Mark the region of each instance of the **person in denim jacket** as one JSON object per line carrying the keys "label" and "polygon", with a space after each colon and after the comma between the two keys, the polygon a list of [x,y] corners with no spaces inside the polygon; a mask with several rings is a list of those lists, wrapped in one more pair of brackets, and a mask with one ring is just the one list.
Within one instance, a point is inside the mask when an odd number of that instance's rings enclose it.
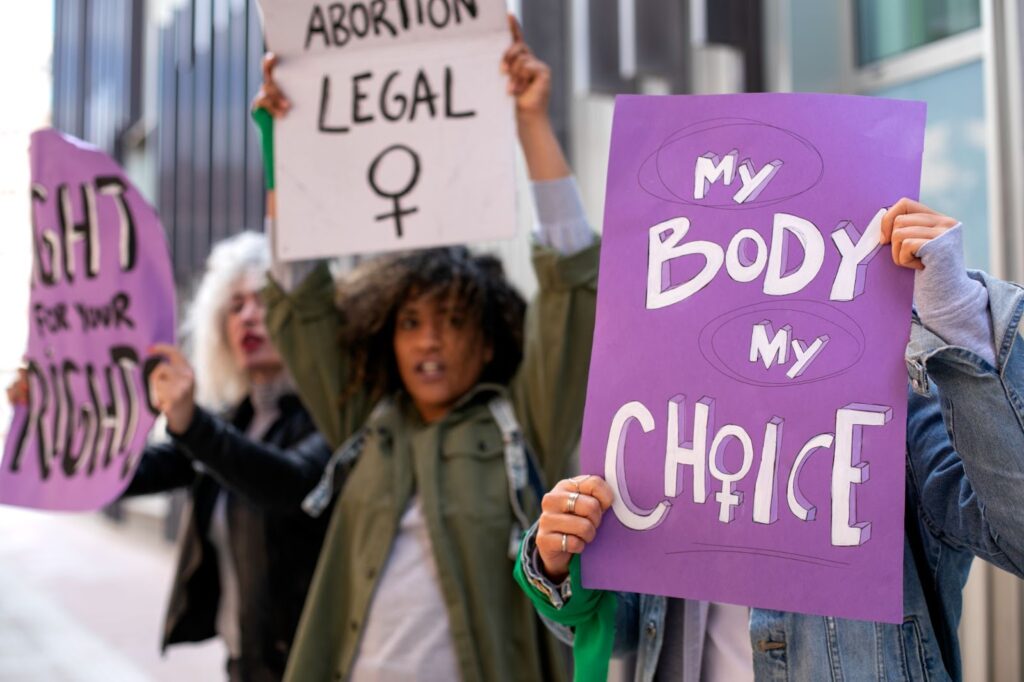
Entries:
{"label": "person in denim jacket", "polygon": [[[1023,288],[963,267],[961,224],[906,198],[897,203],[884,217],[882,243],[891,243],[894,262],[915,269],[915,313],[906,358],[909,377],[904,563],[903,571],[904,623],[887,624],[758,609],[749,610],[749,643],[742,642],[751,664],[741,676],[761,680],[889,680],[962,679],[962,670],[957,630],[962,608],[962,590],[975,555],[1018,576],[1024,576],[1024,372]],[[561,614],[577,599],[576,618],[596,617],[601,593],[584,589],[569,574],[570,559],[591,541],[612,498],[611,488],[596,475],[560,481],[545,497],[542,516],[523,542],[516,576],[555,632],[571,643],[573,634]],[[688,680],[737,679],[708,663],[708,652],[714,648],[708,625],[709,604],[648,595],[619,594],[614,612],[615,651],[637,654],[635,680]],[[665,635],[666,616],[675,609],[684,624]]]}

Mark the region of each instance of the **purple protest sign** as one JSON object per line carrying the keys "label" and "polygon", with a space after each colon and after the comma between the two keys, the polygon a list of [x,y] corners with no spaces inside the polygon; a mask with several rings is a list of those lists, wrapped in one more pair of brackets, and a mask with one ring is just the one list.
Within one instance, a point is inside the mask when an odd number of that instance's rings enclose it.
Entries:
{"label": "purple protest sign", "polygon": [[157,412],[149,403],[145,378],[155,361],[147,359],[147,349],[155,342],[174,342],[175,310],[174,288],[165,238],[158,217],[113,160],[93,147],[50,129],[33,133],[30,152],[34,264],[29,307],[30,328],[26,362],[30,396],[29,405],[16,407],[0,467],[0,503],[47,509],[84,510],[100,508],[118,496],[128,484]]}
{"label": "purple protest sign", "polygon": [[583,585],[842,617],[901,623],[904,477],[907,380],[903,357],[910,325],[913,272],[896,266],[878,243],[883,208],[918,193],[925,112],[922,103],[845,96],[771,94],[697,97],[619,97],[616,102],[608,176],[597,319],[582,442],[582,470],[605,477],[615,492],[615,503],[583,558]]}

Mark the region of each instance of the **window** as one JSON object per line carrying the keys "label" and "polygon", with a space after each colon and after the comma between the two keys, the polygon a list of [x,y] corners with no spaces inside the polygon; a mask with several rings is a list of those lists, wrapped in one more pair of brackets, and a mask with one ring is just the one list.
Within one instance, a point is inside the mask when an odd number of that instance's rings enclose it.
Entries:
{"label": "window", "polygon": [[896,2],[889,0],[855,0],[857,55],[857,64],[862,66],[883,60],[947,37],[980,27],[981,15],[980,0],[903,0]]}

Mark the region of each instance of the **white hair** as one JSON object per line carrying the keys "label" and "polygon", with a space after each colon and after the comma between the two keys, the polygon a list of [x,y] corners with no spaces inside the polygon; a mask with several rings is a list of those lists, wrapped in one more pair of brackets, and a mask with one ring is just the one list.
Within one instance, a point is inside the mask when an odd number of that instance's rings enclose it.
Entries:
{"label": "white hair", "polygon": [[186,315],[183,332],[189,348],[196,379],[196,402],[211,411],[222,412],[235,406],[248,394],[250,387],[247,374],[237,366],[228,343],[226,328],[227,313],[234,288],[242,278],[254,275],[263,278],[270,264],[268,244],[265,235],[247,231],[223,240],[214,245],[206,262],[204,274]]}

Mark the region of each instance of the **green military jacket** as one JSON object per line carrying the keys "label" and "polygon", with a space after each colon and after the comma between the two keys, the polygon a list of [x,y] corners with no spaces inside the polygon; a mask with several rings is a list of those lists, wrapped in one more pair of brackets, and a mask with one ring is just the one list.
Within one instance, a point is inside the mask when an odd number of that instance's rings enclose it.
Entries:
{"label": "green military jacket", "polygon": [[[501,393],[511,401],[527,442],[550,483],[575,470],[572,453],[578,447],[594,323],[599,246],[568,256],[535,246],[534,263],[540,292],[527,311],[524,360],[510,387],[479,383],[439,422],[424,424],[405,396],[397,396],[367,424],[372,406],[366,396],[357,394],[340,402],[349,369],[346,355],[338,345],[340,317],[334,305],[334,284],[325,266],[315,271],[290,295],[272,283],[267,290],[268,328],[319,428],[335,449],[366,422],[367,438],[360,457],[348,475],[334,511],[289,660],[285,680],[309,682],[346,679],[355,658],[371,600],[399,527],[400,519],[414,493],[419,495],[438,569],[455,651],[464,682],[562,680],[567,676],[562,650],[538,619],[530,602],[514,582],[508,544],[515,520],[510,504],[501,433],[488,408],[488,401]],[[539,500],[527,490],[526,513],[532,517],[539,515]]]}

